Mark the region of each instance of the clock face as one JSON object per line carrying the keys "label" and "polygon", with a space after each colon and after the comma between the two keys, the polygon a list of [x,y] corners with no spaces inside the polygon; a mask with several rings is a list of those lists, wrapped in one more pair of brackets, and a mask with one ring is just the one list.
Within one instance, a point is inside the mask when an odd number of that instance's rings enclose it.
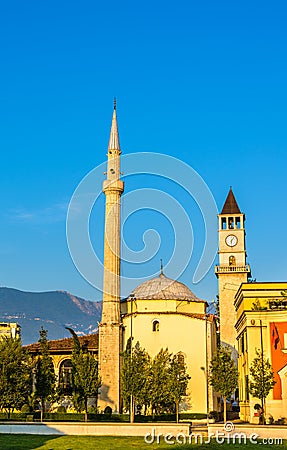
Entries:
{"label": "clock face", "polygon": [[238,240],[236,236],[234,235],[228,235],[225,240],[227,245],[231,247],[233,247],[237,244]]}

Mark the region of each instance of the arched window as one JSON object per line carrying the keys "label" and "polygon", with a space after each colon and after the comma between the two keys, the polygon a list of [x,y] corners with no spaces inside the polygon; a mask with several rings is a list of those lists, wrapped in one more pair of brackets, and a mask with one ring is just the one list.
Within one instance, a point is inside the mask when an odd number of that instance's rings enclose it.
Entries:
{"label": "arched window", "polygon": [[154,320],[152,326],[152,331],[154,332],[158,332],[159,330],[159,322],[158,320]]}
{"label": "arched window", "polygon": [[236,266],[236,260],[235,256],[231,255],[229,258],[229,266]]}
{"label": "arched window", "polygon": [[64,395],[71,395],[72,393],[72,363],[70,359],[65,359],[67,360],[62,361],[60,365],[59,372],[59,386]]}

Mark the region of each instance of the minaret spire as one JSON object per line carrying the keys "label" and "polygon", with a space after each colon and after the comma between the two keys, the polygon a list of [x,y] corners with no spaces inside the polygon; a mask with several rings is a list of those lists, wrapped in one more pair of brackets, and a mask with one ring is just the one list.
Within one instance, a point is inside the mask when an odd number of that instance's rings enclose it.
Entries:
{"label": "minaret spire", "polygon": [[165,275],[163,273],[163,262],[161,258],[160,261],[160,276],[161,276]]}
{"label": "minaret spire", "polygon": [[108,151],[107,176],[103,184],[103,191],[106,197],[105,210],[104,262],[103,296],[102,315],[102,319],[99,325],[99,351],[100,373],[102,380],[102,386],[99,402],[102,409],[109,405],[113,411],[119,412],[120,398],[120,362],[121,342],[120,294],[120,203],[120,199],[124,189],[124,183],[120,179],[120,156],[121,152],[120,148],[115,101],[114,106]]}
{"label": "minaret spire", "polygon": [[114,107],[112,121],[111,129],[110,133],[110,137],[108,146],[108,150],[116,150],[120,151],[120,145],[118,129],[117,121],[116,106],[116,98],[114,98]]}

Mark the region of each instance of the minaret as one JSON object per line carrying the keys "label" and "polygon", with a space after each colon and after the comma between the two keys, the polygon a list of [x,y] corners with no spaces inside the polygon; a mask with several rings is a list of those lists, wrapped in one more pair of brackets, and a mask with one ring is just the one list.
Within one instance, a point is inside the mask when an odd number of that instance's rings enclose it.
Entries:
{"label": "minaret", "polygon": [[120,364],[121,340],[120,297],[120,199],[124,189],[124,183],[120,179],[120,153],[121,155],[117,122],[116,107],[116,101],[114,101],[114,108],[108,150],[107,174],[106,179],[103,184],[103,191],[106,197],[105,212],[104,260],[103,298],[102,311],[102,319],[99,325],[99,365],[102,384],[100,391],[99,406],[103,411],[106,406],[110,406],[114,412],[119,412],[120,404]]}
{"label": "minaret", "polygon": [[233,348],[237,348],[236,341],[236,329],[235,331],[236,315],[234,305],[234,297],[241,283],[247,282],[250,272],[250,267],[246,264],[245,225],[245,216],[240,210],[231,187],[221,213],[218,215],[219,221],[219,265],[215,267],[215,272],[218,278],[219,305],[220,313],[220,332],[221,342]]}

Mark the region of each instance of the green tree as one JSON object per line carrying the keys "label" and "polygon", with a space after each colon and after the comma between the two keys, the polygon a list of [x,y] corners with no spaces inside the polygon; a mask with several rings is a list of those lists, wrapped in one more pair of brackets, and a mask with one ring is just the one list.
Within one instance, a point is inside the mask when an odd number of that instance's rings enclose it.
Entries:
{"label": "green tree", "polygon": [[151,358],[145,350],[141,348],[138,341],[133,349],[131,349],[131,339],[129,339],[125,351],[122,355],[121,384],[121,389],[124,405],[124,406],[130,410],[130,422],[134,423],[134,410],[135,404],[141,407],[146,406],[148,401],[147,399],[148,381],[148,374]]}
{"label": "green tree", "polygon": [[32,391],[32,364],[31,359],[27,353],[23,349],[19,338],[2,337],[0,341],[0,410],[8,410],[8,417],[10,417],[10,413],[15,409],[20,409],[27,401],[28,397]]}
{"label": "green tree", "polygon": [[122,355],[121,388],[124,406],[130,410],[130,421],[134,422],[134,406],[141,407],[145,406],[145,413],[148,406],[151,406],[153,415],[168,412],[173,412],[175,405],[177,421],[178,417],[179,403],[186,394],[187,387],[190,377],[186,372],[186,367],[183,356],[180,354],[173,355],[166,349],[161,349],[159,353],[152,359],[146,351],[140,347],[140,343],[138,341],[133,349],[131,346],[131,339],[129,339],[125,351]]}
{"label": "green tree", "polygon": [[152,414],[159,414],[172,411],[173,405],[172,388],[171,365],[172,354],[169,353],[168,349],[161,349],[159,353],[155,356],[150,366],[148,381],[149,385],[149,399],[152,410]]}
{"label": "green tree", "polygon": [[170,364],[170,390],[171,398],[175,402],[176,416],[176,421],[178,424],[179,418],[179,404],[182,399],[187,395],[187,388],[189,380],[191,377],[187,374],[186,369],[184,358],[182,354],[178,353],[172,357]]}
{"label": "green tree", "polygon": [[210,368],[209,383],[214,387],[215,391],[219,393],[223,397],[224,405],[224,423],[227,419],[226,408],[226,401],[228,396],[229,398],[237,387],[238,375],[237,369],[234,361],[229,350],[225,347],[220,346],[217,350],[217,355],[211,360]]}
{"label": "green tree", "polygon": [[85,411],[85,420],[88,421],[88,398],[96,398],[97,401],[99,389],[101,385],[101,379],[99,375],[98,363],[94,356],[90,353],[82,350],[78,337],[73,331],[72,333],[74,342],[72,358],[72,373],[73,395],[73,403],[78,412]]}
{"label": "green tree", "polygon": [[271,365],[269,361],[264,355],[262,351],[257,349],[256,352],[256,356],[253,360],[251,364],[250,371],[251,379],[249,385],[249,391],[253,397],[257,398],[261,401],[262,415],[262,422],[265,423],[264,417],[265,413],[265,402],[267,397],[269,393],[272,389],[276,382],[274,379],[274,374]]}
{"label": "green tree", "polygon": [[45,411],[45,402],[49,400],[53,400],[55,394],[56,382],[56,378],[54,368],[53,361],[49,353],[49,345],[47,337],[48,331],[43,329],[42,326],[39,332],[40,336],[39,341],[40,345],[40,353],[37,358],[35,365],[35,396],[40,399],[41,407],[41,422]]}

